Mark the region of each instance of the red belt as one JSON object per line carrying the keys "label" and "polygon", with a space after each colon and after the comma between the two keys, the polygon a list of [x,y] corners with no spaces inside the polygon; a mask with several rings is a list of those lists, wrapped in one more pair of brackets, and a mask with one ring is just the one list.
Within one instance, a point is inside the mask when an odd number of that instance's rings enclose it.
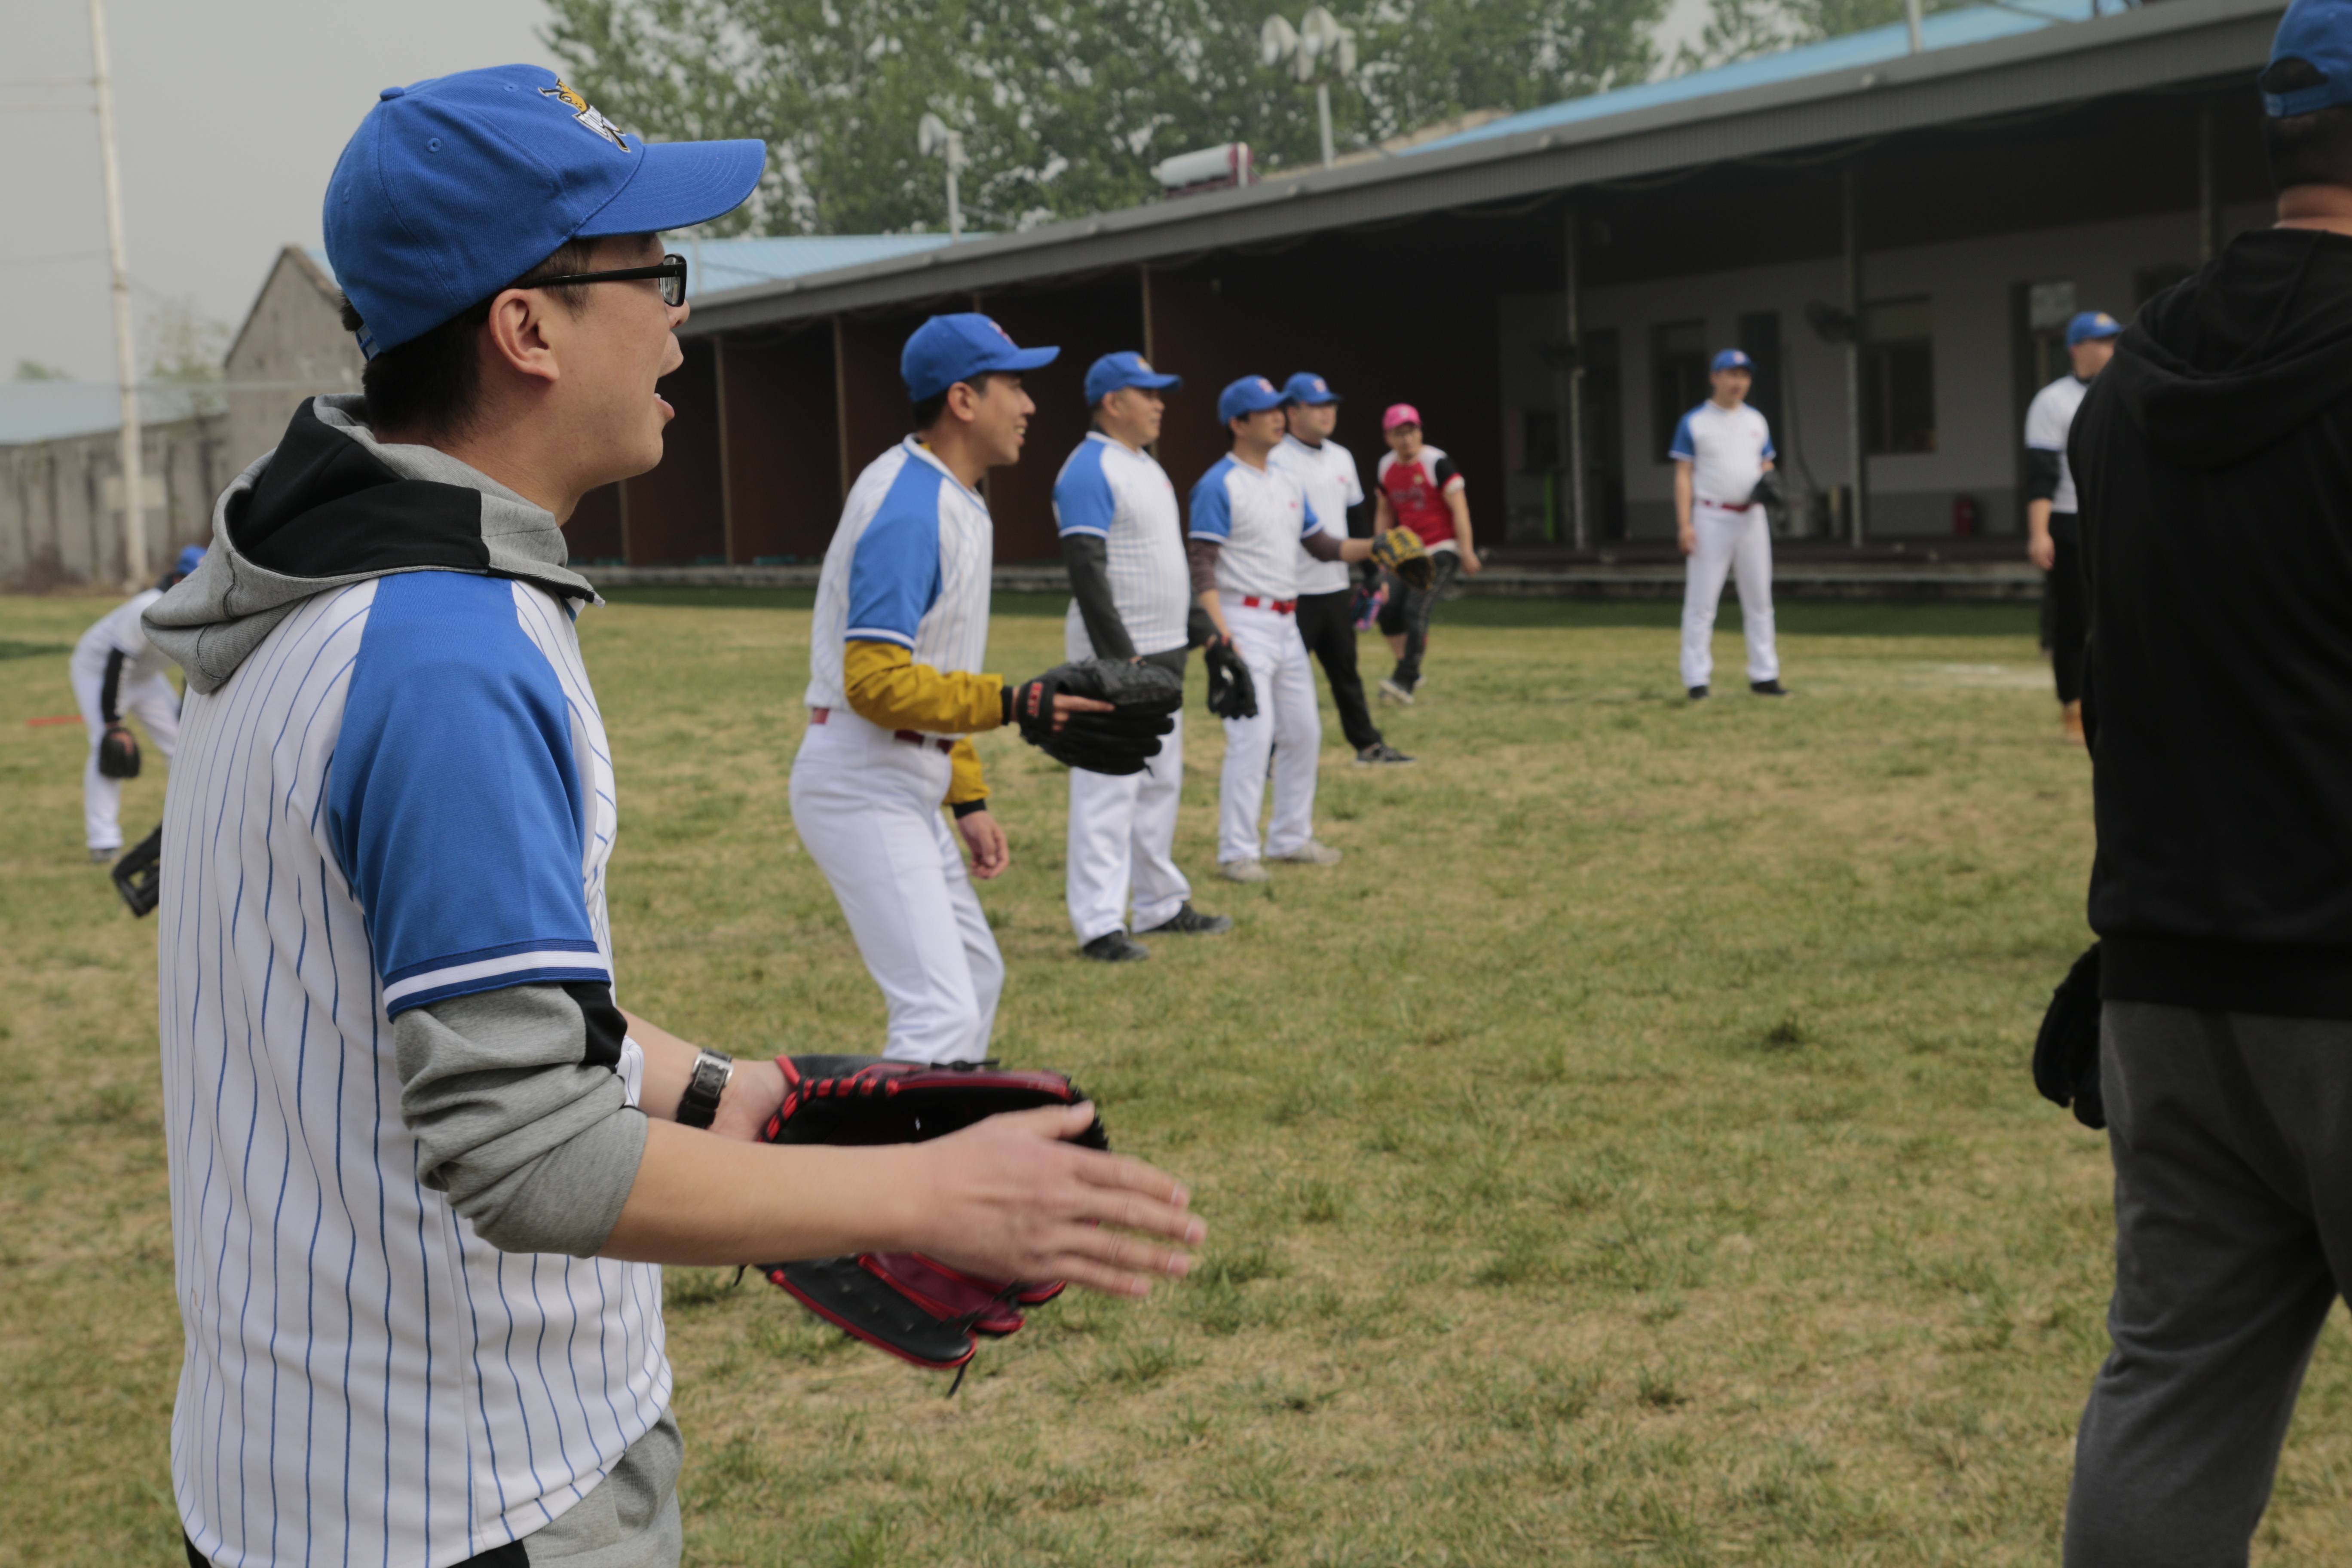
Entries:
{"label": "red belt", "polygon": [[[934,746],[943,754],[952,752],[953,742],[929,736],[914,731],[898,730],[891,732],[891,738],[899,742],[921,746]],[[811,709],[811,725],[825,725],[829,721],[831,709],[820,707]]]}
{"label": "red belt", "polygon": [[1281,600],[1269,599],[1255,595],[1244,595],[1240,602],[1245,607],[1265,607],[1278,614],[1293,614],[1297,601],[1294,599]]}
{"label": "red belt", "polygon": [[1742,511],[1752,509],[1754,502],[1729,503],[1701,498],[1699,504],[1725,510]]}

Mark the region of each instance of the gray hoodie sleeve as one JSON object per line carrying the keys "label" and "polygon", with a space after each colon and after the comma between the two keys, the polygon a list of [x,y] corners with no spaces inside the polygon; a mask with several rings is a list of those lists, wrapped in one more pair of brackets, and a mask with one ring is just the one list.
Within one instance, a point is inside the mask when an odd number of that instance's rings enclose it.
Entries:
{"label": "gray hoodie sleeve", "polygon": [[608,1062],[617,1059],[624,1023],[604,984],[527,984],[409,1008],[394,1021],[403,1118],[421,1143],[423,1184],[445,1194],[484,1239],[504,1251],[593,1255],[604,1244],[634,1183],[646,1136],[646,1116],[626,1103],[624,1082]]}

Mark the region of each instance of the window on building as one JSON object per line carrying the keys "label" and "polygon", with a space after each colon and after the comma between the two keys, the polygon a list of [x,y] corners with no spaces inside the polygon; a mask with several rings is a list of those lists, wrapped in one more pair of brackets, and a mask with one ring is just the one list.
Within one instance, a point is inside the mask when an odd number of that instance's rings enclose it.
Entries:
{"label": "window on building", "polygon": [[1779,310],[1744,312],[1738,319],[1738,345],[1752,361],[1752,383],[1748,401],[1764,415],[1777,439],[1781,429],[1783,360]]}
{"label": "window on building", "polygon": [[1650,446],[1654,461],[1664,463],[1681,417],[1710,395],[1707,370],[1710,355],[1704,319],[1659,324],[1652,328],[1653,423]]}
{"label": "window on building", "polygon": [[1873,302],[1866,307],[1862,350],[1861,375],[1865,451],[1872,455],[1927,454],[1937,450],[1931,316],[1927,299],[1923,297]]}

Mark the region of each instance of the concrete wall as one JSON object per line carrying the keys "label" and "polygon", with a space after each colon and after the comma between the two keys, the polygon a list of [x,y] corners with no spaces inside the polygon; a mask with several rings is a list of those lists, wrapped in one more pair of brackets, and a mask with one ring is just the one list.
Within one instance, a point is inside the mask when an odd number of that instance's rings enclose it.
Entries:
{"label": "concrete wall", "polygon": [[[2022,533],[2016,491],[2022,406],[2016,393],[2012,296],[2016,285],[2071,279],[2080,309],[2105,309],[2126,319],[2136,307],[2136,279],[2143,268],[2196,263],[2195,216],[2186,211],[2072,227],[2044,229],[1865,253],[1864,294],[1873,300],[1926,296],[1932,316],[1937,450],[1869,458],[1870,532],[1874,538],[1950,536],[1956,495],[1979,500],[1979,533]],[[1806,468],[1823,488],[1848,482],[1844,349],[1821,342],[1804,321],[1808,301],[1844,302],[1840,263],[1826,259],[1591,289],[1582,299],[1584,330],[1615,330],[1619,345],[1626,538],[1671,537],[1673,469],[1653,425],[1652,329],[1662,323],[1704,318],[1712,347],[1733,344],[1741,314],[1778,310],[1783,357],[1782,414],[1775,436],[1794,488],[1803,489]],[[1564,336],[1558,296],[1513,294],[1496,301],[1506,433],[1529,410],[1557,408],[1556,378],[1537,348]],[[1541,537],[1547,475],[1519,471],[1508,475],[1509,534],[1516,539]],[[2224,210],[2224,235],[2267,222],[2266,209],[2252,205]]]}
{"label": "concrete wall", "polygon": [[[112,585],[126,580],[121,504],[109,505],[108,490],[118,487],[120,433],[108,431],[0,448],[0,584],[30,589],[80,583]],[[148,502],[144,514],[146,577],[155,576],[183,544],[208,541],[213,499],[236,472],[226,458],[225,419],[217,416],[145,425],[142,446]]]}

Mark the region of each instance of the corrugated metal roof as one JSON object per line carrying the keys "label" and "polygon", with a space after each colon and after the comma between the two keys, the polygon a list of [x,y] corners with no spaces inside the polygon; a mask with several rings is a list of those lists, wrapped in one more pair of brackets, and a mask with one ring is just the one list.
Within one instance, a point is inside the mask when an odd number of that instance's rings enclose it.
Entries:
{"label": "corrugated metal roof", "polygon": [[[115,384],[69,381],[0,382],[0,447],[115,431],[121,427],[118,387]],[[151,388],[141,392],[141,411],[143,423],[166,423],[203,412],[211,396],[204,389]]]}
{"label": "corrugated metal roof", "polygon": [[[1897,23],[1680,76],[1560,101],[1399,152],[1398,157],[1410,157],[1518,134],[1893,60],[1910,54],[1907,24]],[[1922,31],[1923,52],[1957,47],[2093,18],[2093,0],[2002,0],[1997,4],[1973,5],[1932,14],[1926,18]],[[2104,10],[2112,15],[2126,7],[2116,0],[2105,0]]]}
{"label": "corrugated metal roof", "polygon": [[[898,258],[946,247],[950,237],[939,233],[908,234],[812,236],[708,239],[697,243],[691,235],[671,235],[668,245],[694,263],[689,268],[689,298]],[[967,241],[987,237],[982,234],[967,231]]]}

